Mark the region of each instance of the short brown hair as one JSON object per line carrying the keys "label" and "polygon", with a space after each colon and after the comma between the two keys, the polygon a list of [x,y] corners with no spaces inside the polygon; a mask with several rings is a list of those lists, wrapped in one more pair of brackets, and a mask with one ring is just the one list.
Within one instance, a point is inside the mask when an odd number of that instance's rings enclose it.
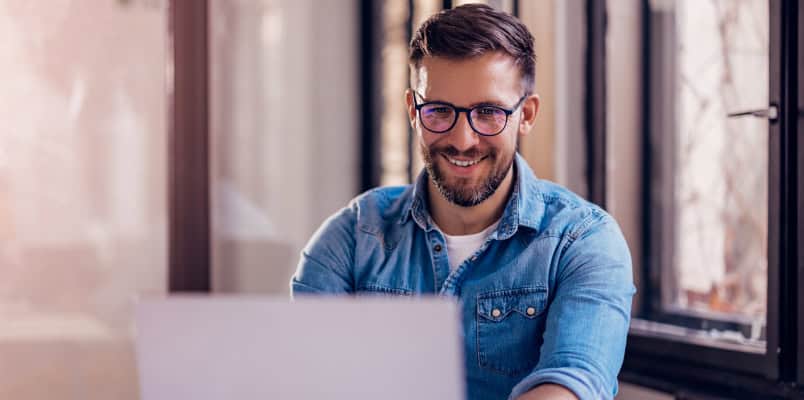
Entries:
{"label": "short brown hair", "polygon": [[409,61],[413,70],[417,71],[424,56],[444,57],[458,60],[480,56],[490,52],[503,51],[513,58],[521,73],[524,94],[529,95],[533,93],[535,78],[535,64],[534,39],[525,25],[516,17],[483,4],[469,4],[442,11],[432,16],[421,25],[412,37],[409,47]]}

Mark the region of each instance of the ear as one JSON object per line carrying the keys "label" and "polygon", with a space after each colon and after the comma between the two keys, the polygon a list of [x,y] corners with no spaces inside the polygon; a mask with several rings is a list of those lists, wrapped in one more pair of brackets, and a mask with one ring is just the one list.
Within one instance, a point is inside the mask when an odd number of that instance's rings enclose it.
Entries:
{"label": "ear", "polygon": [[536,116],[537,118],[540,102],[539,95],[534,94],[524,100],[522,106],[522,117],[519,123],[518,130],[518,134],[521,136],[526,136],[531,130],[535,124]]}
{"label": "ear", "polygon": [[415,129],[416,115],[414,100],[413,98],[414,94],[412,90],[409,87],[405,92],[405,101],[407,109],[409,120],[411,127]]}

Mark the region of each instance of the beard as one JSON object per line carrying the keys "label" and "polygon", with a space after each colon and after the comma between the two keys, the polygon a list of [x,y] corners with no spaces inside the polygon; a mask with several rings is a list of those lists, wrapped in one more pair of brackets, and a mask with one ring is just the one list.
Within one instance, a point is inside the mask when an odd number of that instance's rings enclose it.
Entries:
{"label": "beard", "polygon": [[[512,167],[515,154],[517,150],[509,154],[503,154],[499,149],[491,148],[486,155],[475,149],[462,152],[451,146],[440,148],[436,147],[428,148],[422,142],[420,148],[427,172],[440,194],[450,202],[461,207],[470,207],[478,205],[495,193]],[[463,157],[474,159],[485,157],[481,162],[487,162],[491,163],[491,169],[487,175],[481,178],[480,182],[473,183],[467,178],[450,178],[434,160],[442,154],[451,157]],[[517,139],[517,149],[519,144]]]}

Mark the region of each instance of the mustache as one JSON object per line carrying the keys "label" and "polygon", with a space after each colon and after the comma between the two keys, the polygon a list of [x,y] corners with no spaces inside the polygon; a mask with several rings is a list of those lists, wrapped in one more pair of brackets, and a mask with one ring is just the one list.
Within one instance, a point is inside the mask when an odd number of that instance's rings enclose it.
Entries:
{"label": "mustache", "polygon": [[483,152],[476,148],[471,148],[463,152],[452,146],[445,146],[447,147],[436,148],[432,148],[430,151],[431,155],[444,154],[451,157],[479,158],[485,156],[492,155],[493,151]]}

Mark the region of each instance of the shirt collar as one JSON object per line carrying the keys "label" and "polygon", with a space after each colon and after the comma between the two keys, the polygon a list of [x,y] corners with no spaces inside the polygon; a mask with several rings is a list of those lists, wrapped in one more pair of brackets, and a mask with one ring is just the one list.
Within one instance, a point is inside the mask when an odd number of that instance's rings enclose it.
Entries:
{"label": "shirt collar", "polygon": [[[524,159],[517,152],[514,163],[515,173],[514,187],[508,200],[499,225],[495,233],[497,239],[502,240],[508,239],[516,233],[519,226],[523,226],[538,231],[538,227],[544,212],[544,208],[539,181]],[[432,220],[428,208],[427,195],[429,180],[429,176],[426,169],[423,169],[412,186],[412,190],[405,201],[399,221],[400,225],[404,223],[411,217],[424,230],[428,232],[436,227]]]}

